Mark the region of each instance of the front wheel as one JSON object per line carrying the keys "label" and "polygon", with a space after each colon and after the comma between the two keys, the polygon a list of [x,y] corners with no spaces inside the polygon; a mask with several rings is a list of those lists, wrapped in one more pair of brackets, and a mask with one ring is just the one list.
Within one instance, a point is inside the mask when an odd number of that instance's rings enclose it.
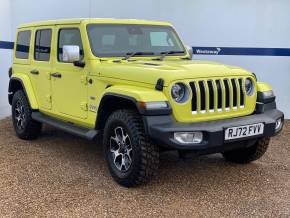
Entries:
{"label": "front wheel", "polygon": [[13,125],[17,136],[22,139],[27,140],[34,139],[38,137],[41,131],[42,125],[41,123],[34,120],[33,120],[31,116],[32,112],[27,98],[23,90],[19,90],[13,95],[12,104],[12,115]]}
{"label": "front wheel", "polygon": [[131,110],[118,110],[111,114],[106,123],[104,130],[104,141],[103,141],[105,157],[111,174],[115,181],[121,185],[127,187],[132,187],[147,182],[153,176],[154,176],[158,168],[159,162],[159,151],[157,146],[152,143],[145,133],[142,120],[136,112]]}
{"label": "front wheel", "polygon": [[263,156],[267,150],[270,142],[270,138],[263,138],[258,140],[257,141],[254,145],[253,145],[249,147],[240,149],[232,150],[233,151],[224,152],[223,155],[225,159],[231,162],[238,163],[248,163],[257,160]]}

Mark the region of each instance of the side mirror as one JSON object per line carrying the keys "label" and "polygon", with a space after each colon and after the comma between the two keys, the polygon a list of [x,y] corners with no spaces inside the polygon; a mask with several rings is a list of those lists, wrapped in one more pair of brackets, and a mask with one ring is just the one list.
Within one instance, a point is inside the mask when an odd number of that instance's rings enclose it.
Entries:
{"label": "side mirror", "polygon": [[80,59],[80,50],[79,46],[73,45],[64,45],[63,48],[63,61],[66,62],[72,63],[76,61],[79,61]]}
{"label": "side mirror", "polygon": [[187,45],[186,48],[190,56],[190,59],[192,59],[193,55],[193,51],[192,47]]}

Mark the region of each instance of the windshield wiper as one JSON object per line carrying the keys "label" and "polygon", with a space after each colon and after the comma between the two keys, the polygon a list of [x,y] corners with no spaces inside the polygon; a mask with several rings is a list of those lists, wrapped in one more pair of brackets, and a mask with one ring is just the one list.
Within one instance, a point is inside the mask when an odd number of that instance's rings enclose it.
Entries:
{"label": "windshield wiper", "polygon": [[161,55],[160,58],[152,59],[154,60],[158,60],[163,61],[164,58],[168,55],[173,54],[177,54],[184,53],[184,51],[179,50],[173,51],[175,50],[173,50],[169,51],[161,52],[160,55]]}
{"label": "windshield wiper", "polygon": [[154,53],[152,52],[129,52],[125,54],[127,55],[121,60],[127,60],[134,56],[139,55],[154,55]]}

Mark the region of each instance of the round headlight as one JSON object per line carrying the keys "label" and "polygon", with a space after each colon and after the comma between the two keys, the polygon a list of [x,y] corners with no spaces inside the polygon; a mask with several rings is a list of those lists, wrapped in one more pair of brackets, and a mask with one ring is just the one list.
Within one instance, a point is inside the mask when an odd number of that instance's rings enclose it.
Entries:
{"label": "round headlight", "polygon": [[188,92],[189,92],[187,86],[185,84],[181,83],[177,83],[173,85],[171,89],[171,95],[174,100],[178,103],[185,103],[183,102],[187,101],[189,95]]}
{"label": "round headlight", "polygon": [[252,79],[248,78],[245,80],[245,86],[246,94],[249,96],[253,95],[254,91],[254,83]]}

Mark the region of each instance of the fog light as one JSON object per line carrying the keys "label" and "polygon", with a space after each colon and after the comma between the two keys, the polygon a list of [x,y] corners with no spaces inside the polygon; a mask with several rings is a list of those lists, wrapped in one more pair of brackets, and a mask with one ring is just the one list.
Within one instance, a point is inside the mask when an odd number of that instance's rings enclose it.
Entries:
{"label": "fog light", "polygon": [[198,144],[202,142],[203,140],[203,133],[201,132],[175,132],[174,135],[174,139],[180,143],[185,144],[189,144],[193,143],[194,144]]}
{"label": "fog light", "polygon": [[283,122],[281,118],[280,117],[277,121],[276,119],[275,127],[275,131],[277,132],[282,128]]}

